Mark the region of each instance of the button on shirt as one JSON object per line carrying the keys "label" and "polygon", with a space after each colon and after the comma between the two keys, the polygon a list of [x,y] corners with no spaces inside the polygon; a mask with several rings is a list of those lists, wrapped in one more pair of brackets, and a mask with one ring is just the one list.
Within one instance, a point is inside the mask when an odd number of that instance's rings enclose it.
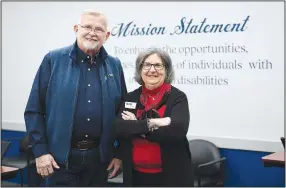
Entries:
{"label": "button on shirt", "polygon": [[[101,87],[99,77],[99,60],[96,56],[92,58],[88,55],[87,55],[81,50],[77,47],[77,53],[76,60],[81,72],[79,82],[77,100],[74,119],[73,133],[72,140],[93,139],[100,138],[101,129],[102,125],[102,102],[101,98],[102,96],[101,91]],[[91,63],[91,59],[93,59],[93,63]]]}

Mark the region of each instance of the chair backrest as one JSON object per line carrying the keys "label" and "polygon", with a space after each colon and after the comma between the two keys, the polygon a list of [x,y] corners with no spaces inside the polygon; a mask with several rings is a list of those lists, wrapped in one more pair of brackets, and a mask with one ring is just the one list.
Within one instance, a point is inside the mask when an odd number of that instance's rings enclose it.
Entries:
{"label": "chair backrest", "polygon": [[6,141],[2,140],[1,141],[1,162],[3,158],[9,147],[11,143],[11,142]]}
{"label": "chair backrest", "polygon": [[[198,165],[202,164],[216,160],[219,160],[221,157],[219,149],[216,146],[216,145],[206,140],[200,139],[189,140],[189,147],[191,152],[192,160],[192,165],[195,169],[199,166]],[[205,168],[203,172],[204,175],[210,175],[215,174],[220,171],[220,163],[217,163],[215,164]]]}
{"label": "chair backrest", "polygon": [[26,153],[31,155],[31,150],[29,142],[29,138],[27,134],[26,136],[25,136],[20,140],[19,151],[22,152]]}
{"label": "chair backrest", "polygon": [[284,148],[285,148],[285,137],[281,137],[280,139]]}

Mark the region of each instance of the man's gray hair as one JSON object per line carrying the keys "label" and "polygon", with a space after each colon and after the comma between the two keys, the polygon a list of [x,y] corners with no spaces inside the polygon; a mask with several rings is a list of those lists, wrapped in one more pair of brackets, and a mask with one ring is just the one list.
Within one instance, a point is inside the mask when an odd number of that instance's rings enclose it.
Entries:
{"label": "man's gray hair", "polygon": [[134,78],[141,86],[144,83],[141,76],[142,66],[147,57],[148,57],[153,54],[157,54],[161,59],[164,65],[166,72],[165,84],[166,83],[171,83],[174,79],[174,72],[172,64],[172,61],[168,53],[163,50],[162,50],[159,48],[152,47],[140,52],[137,57],[136,59],[135,74]]}
{"label": "man's gray hair", "polygon": [[79,19],[78,24],[80,24],[82,19],[82,16],[87,15],[91,15],[97,17],[103,17],[105,21],[105,25],[108,30],[108,21],[105,15],[104,14],[92,9],[86,9],[81,13],[80,17],[80,21]]}

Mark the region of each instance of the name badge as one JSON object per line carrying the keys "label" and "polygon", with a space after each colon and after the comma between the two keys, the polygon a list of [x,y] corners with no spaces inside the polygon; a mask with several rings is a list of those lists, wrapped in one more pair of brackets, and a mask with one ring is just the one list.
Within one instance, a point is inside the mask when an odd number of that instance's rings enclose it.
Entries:
{"label": "name badge", "polygon": [[125,108],[131,109],[135,109],[136,107],[136,103],[132,102],[125,102]]}

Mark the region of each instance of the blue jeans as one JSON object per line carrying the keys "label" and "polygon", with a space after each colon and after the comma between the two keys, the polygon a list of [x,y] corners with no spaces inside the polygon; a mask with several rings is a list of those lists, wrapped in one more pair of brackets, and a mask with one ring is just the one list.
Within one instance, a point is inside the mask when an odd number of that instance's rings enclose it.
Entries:
{"label": "blue jeans", "polygon": [[65,165],[59,165],[60,169],[54,169],[54,173],[46,178],[46,186],[71,186],[75,187],[77,186],[81,187],[88,186],[101,186],[99,187],[107,186],[107,179],[108,173],[106,169],[108,164],[104,164],[100,162],[99,148],[94,148],[92,149],[83,151],[76,149],[71,149],[67,169]]}

